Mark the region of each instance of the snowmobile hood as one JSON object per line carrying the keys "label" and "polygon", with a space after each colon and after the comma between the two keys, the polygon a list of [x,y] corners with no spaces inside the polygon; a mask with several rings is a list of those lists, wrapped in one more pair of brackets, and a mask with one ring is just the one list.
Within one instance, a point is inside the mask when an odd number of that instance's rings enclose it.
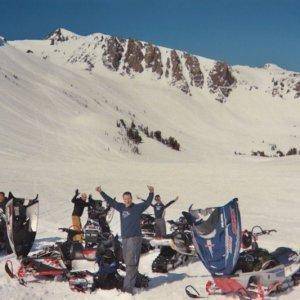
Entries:
{"label": "snowmobile hood", "polygon": [[193,242],[197,253],[200,259],[208,271],[214,276],[231,275],[238,260],[241,244],[241,221],[238,203],[238,199],[235,198],[229,202],[224,206],[214,208],[206,221],[201,220],[197,221],[195,217],[190,213],[190,218],[193,222],[192,228]]}

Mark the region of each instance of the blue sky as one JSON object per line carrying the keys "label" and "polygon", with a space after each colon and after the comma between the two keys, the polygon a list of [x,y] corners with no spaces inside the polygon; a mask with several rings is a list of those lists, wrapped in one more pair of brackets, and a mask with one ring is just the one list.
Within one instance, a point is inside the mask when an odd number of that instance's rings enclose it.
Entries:
{"label": "blue sky", "polygon": [[42,38],[48,33],[59,27],[63,27],[79,34],[87,34],[98,32],[125,37],[132,37],[168,47],[183,50],[206,57],[223,60],[231,64],[245,64],[253,66],[260,66],[268,62],[272,62],[291,70],[300,71],[300,0],[156,0],[0,0],[0,35],[5,36],[8,40]]}

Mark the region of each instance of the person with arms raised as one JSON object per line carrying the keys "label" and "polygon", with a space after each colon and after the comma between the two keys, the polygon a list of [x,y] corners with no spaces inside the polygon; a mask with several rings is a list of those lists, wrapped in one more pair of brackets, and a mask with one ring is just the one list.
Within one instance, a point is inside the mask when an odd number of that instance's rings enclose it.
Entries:
{"label": "person with arms raised", "polygon": [[[172,200],[166,204],[163,203],[161,199],[160,195],[156,195],[155,198],[156,203],[150,205],[152,206],[154,210],[155,222],[155,237],[158,238],[164,238],[166,235],[166,222],[164,216],[165,218],[165,210],[179,199],[178,195],[174,200]],[[138,196],[137,198],[145,202],[147,200],[145,200]]]}
{"label": "person with arms raised", "polygon": [[102,191],[100,186],[95,189],[97,190],[108,204],[120,213],[121,228],[121,232],[123,249],[123,254],[124,262],[126,266],[126,273],[123,286],[123,291],[134,295],[134,289],[137,275],[142,243],[142,236],[140,224],[141,214],[150,206],[154,196],[154,189],[152,186],[148,186],[149,192],[148,198],[142,203],[133,203],[132,198],[132,194],[129,192],[124,192],[122,196],[123,200],[123,203],[119,202],[112,198]]}
{"label": "person with arms raised", "polygon": [[73,237],[73,241],[77,241],[82,242],[83,240],[82,226],[81,221],[81,217],[83,213],[85,207],[88,207],[87,197],[86,193],[82,193],[79,198],[79,191],[80,190],[76,189],[74,197],[72,198],[72,202],[74,206],[72,214],[72,226],[74,230],[81,232],[77,234]]}

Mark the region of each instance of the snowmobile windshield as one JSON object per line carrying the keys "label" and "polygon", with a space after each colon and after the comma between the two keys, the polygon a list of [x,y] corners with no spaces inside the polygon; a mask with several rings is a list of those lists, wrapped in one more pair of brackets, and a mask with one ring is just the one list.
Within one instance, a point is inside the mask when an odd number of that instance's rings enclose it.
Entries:
{"label": "snowmobile windshield", "polygon": [[224,206],[215,208],[205,222],[204,220],[197,221],[196,220],[192,226],[193,242],[199,258],[210,273],[215,276],[228,275],[232,274],[238,259],[241,245],[241,222],[237,199],[233,199]]}
{"label": "snowmobile windshield", "polygon": [[196,223],[194,227],[200,235],[209,235],[209,234],[214,232],[215,228],[219,222],[220,218],[221,210],[217,208],[211,213],[211,214],[207,220],[205,221],[201,220]]}

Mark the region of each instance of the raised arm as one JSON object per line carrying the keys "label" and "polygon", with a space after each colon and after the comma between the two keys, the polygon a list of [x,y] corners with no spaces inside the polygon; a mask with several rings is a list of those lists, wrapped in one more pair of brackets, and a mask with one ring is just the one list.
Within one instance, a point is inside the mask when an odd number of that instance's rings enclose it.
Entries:
{"label": "raised arm", "polygon": [[141,206],[142,212],[148,208],[151,204],[152,200],[153,202],[154,194],[154,188],[152,186],[148,186],[149,192],[148,198],[143,202],[145,203],[138,204]]}
{"label": "raised arm", "polygon": [[[148,200],[143,199],[139,196],[137,196],[137,199],[142,200],[140,201],[146,202]],[[151,204],[151,207],[155,207],[154,206],[151,202],[150,206]]]}
{"label": "raised arm", "polygon": [[114,199],[109,196],[104,192],[102,191],[100,186],[96,188],[96,192],[97,190],[103,198],[107,203],[108,205],[112,207],[118,211],[120,211],[122,207],[122,204],[118,202]]}
{"label": "raised arm", "polygon": [[178,195],[174,200],[172,200],[165,205],[165,209],[166,208],[170,206],[174,203],[179,199]]}
{"label": "raised arm", "polygon": [[77,188],[75,191],[75,194],[71,201],[73,203],[75,203],[77,198],[79,194],[79,190]]}
{"label": "raised arm", "polygon": [[110,211],[111,207],[109,204],[108,204],[104,211],[105,216],[109,211]]}

